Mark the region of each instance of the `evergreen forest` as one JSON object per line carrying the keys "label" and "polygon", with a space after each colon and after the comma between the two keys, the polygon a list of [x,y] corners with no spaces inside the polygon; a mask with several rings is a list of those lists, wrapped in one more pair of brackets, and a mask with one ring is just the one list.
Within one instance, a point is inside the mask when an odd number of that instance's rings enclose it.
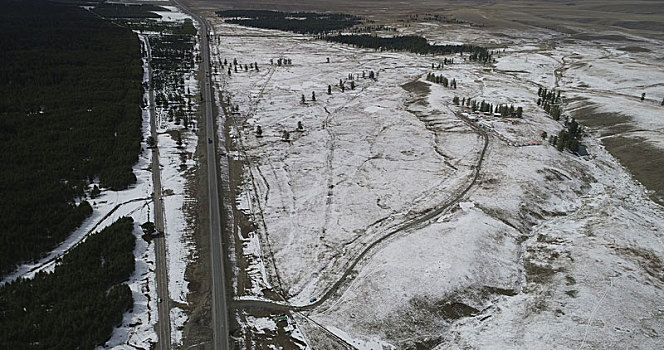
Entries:
{"label": "evergreen forest", "polygon": [[124,217],[74,248],[61,258],[52,273],[39,272],[33,279],[20,279],[0,287],[0,349],[47,349],[51,350],[92,349],[108,340],[114,327],[121,324],[124,312],[132,308],[133,300],[131,291],[125,283],[134,272],[135,264],[133,251],[135,246],[134,223],[130,217]]}
{"label": "evergreen forest", "polygon": [[389,37],[381,37],[370,35],[339,35],[325,36],[326,40],[350,45],[363,48],[372,48],[377,50],[396,51],[406,51],[419,54],[431,54],[435,55],[458,54],[467,54],[469,60],[483,62],[483,63],[492,62],[492,54],[487,48],[473,45],[435,45],[429,44],[425,38],[419,36],[409,35]]}
{"label": "evergreen forest", "polygon": [[352,15],[333,13],[329,14],[306,12],[285,12],[262,10],[226,10],[215,12],[218,16],[226,18],[225,22],[251,27],[289,31],[302,34],[317,34],[330,32],[348,28],[360,23],[360,18]]}
{"label": "evergreen forest", "polygon": [[0,213],[0,274],[5,274],[21,262],[36,259],[65,239],[93,210],[84,199],[91,183],[98,180],[101,186],[115,190],[125,189],[137,180],[132,170],[141,149],[142,66],[139,39],[131,30],[106,21],[83,9],[41,1],[0,0],[3,8],[0,14],[0,132]]}

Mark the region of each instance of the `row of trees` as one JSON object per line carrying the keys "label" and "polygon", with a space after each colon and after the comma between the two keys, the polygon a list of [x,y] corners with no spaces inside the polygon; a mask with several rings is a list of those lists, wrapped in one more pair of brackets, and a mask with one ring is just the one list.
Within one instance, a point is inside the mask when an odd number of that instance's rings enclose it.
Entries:
{"label": "row of trees", "polygon": [[555,120],[559,120],[561,116],[562,112],[562,102],[561,91],[549,90],[545,88],[539,87],[538,90],[538,96],[537,105],[543,109]]}
{"label": "row of trees", "polygon": [[484,100],[478,103],[477,101],[469,98],[464,97],[461,101],[458,96],[454,96],[452,101],[455,105],[459,105],[463,106],[470,107],[473,112],[477,111],[486,113],[499,114],[503,117],[522,118],[523,114],[523,107],[520,106],[516,107],[512,104],[509,105],[505,104],[495,104],[488,103]]}
{"label": "row of trees", "polygon": [[356,16],[344,14],[323,14],[308,12],[285,12],[261,10],[225,10],[215,12],[220,17],[225,18],[225,22],[246,26],[260,28],[281,30],[304,34],[317,34],[330,32],[348,28],[360,23],[360,18]]}
{"label": "row of trees", "polygon": [[432,54],[436,55],[457,54],[463,55],[467,53],[471,61],[488,62],[493,62],[492,52],[484,47],[472,45],[430,45],[425,38],[419,36],[411,35],[388,37],[381,37],[370,35],[329,35],[320,37],[328,41],[341,43],[364,48],[372,48],[377,50],[398,51],[406,51],[421,54]]}
{"label": "row of trees", "polygon": [[453,58],[449,58],[449,59],[445,57],[442,62],[438,62],[438,64],[432,62],[431,67],[431,69],[442,69],[446,66],[445,65],[453,64],[454,63],[454,59]]}
{"label": "row of trees", "polygon": [[114,327],[121,324],[124,312],[131,309],[133,305],[133,297],[130,289],[124,282],[128,280],[135,268],[135,261],[133,253],[135,245],[134,224],[131,218],[125,217],[89,238],[60,259],[52,273],[39,272],[33,279],[20,279],[0,287],[0,349],[93,349],[107,341]]}
{"label": "row of trees", "polygon": [[442,75],[436,75],[433,73],[428,73],[426,79],[428,81],[443,85],[444,87],[448,87],[454,89],[458,88],[457,87],[457,83],[454,77],[451,82],[445,77]]}
{"label": "row of trees", "polygon": [[131,169],[141,150],[141,105],[143,92],[140,46],[137,36],[131,30],[109,23],[82,9],[52,4],[44,1],[5,1],[0,16],[0,97],[0,164],[0,258],[0,274],[8,272],[19,262],[38,258],[63,240],[91,213],[88,203],[76,205],[75,198],[84,196],[92,180],[98,177],[103,187],[122,190],[137,181]]}

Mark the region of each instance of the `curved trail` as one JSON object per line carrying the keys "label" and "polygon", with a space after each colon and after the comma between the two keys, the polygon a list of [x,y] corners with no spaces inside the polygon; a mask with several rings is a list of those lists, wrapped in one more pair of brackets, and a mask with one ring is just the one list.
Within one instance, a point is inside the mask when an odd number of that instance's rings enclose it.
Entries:
{"label": "curved trail", "polygon": [[482,129],[473,124],[471,121],[459,114],[455,114],[459,118],[473,128],[484,140],[483,146],[479,156],[478,162],[475,166],[471,180],[465,188],[450,200],[441,206],[429,210],[420,216],[406,221],[366,246],[353,260],[342,275],[338,279],[318,300],[310,304],[299,306],[292,305],[287,302],[275,302],[264,300],[236,300],[232,301],[233,305],[237,307],[252,308],[259,308],[280,311],[307,311],[317,308],[331,298],[334,294],[338,292],[344,283],[352,281],[354,278],[353,273],[356,266],[376,247],[396,234],[418,226],[435,218],[458,203],[476,184],[483,162],[489,142],[488,134]]}

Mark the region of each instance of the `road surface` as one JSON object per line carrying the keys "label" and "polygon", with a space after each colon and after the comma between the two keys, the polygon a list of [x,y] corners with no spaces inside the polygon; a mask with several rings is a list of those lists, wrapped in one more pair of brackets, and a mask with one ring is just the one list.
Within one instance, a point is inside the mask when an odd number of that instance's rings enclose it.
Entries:
{"label": "road surface", "polygon": [[[159,152],[158,146],[152,149],[152,161],[151,166],[153,183],[154,221],[156,230],[163,233],[154,239],[155,245],[155,257],[158,305],[158,321],[156,327],[158,338],[157,349],[165,350],[170,349],[170,302],[168,290],[168,276],[166,256],[165,228],[164,225],[162,193],[160,175]],[[149,92],[150,120],[151,134],[156,144],[157,138],[154,90],[152,84],[152,75],[151,50],[147,36],[144,41],[146,48],[148,62]]]}
{"label": "road surface", "polygon": [[216,148],[217,140],[215,136],[215,127],[213,111],[213,101],[211,81],[211,71],[208,36],[210,32],[206,21],[200,16],[178,1],[174,0],[176,5],[200,24],[201,28],[201,53],[204,76],[204,85],[203,98],[205,113],[205,136],[207,140],[206,149],[209,208],[211,270],[213,338],[213,349],[218,350],[229,349],[229,337],[228,316],[225,273],[224,268],[224,250],[222,246],[222,221],[218,181]]}

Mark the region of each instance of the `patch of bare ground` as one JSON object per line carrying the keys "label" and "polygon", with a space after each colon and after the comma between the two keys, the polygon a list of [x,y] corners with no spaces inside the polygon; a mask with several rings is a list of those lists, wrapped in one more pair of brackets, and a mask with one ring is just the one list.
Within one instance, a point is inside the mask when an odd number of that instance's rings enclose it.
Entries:
{"label": "patch of bare ground", "polygon": [[[182,306],[190,317],[185,324],[183,332],[183,342],[182,349],[209,349],[212,338],[211,300],[210,267],[209,226],[208,202],[207,177],[205,155],[206,139],[205,135],[199,135],[198,142],[194,156],[198,165],[195,170],[187,176],[187,184],[185,189],[187,198],[195,198],[196,200],[186,201],[184,206],[188,225],[191,229],[195,246],[196,256],[187,267],[185,276],[189,284],[189,293],[187,297],[189,304]],[[202,110],[199,116],[199,125],[205,125],[205,114]],[[199,74],[199,82],[202,76]]]}
{"label": "patch of bare ground", "polygon": [[624,46],[626,47],[621,47],[617,49],[625,52],[636,53],[641,53],[645,52],[646,53],[653,52],[649,49],[637,46]]}
{"label": "patch of bare ground", "polygon": [[[279,318],[286,315],[272,312],[263,309],[254,308],[250,310],[233,310],[236,316],[235,318],[243,320],[243,326],[235,331],[233,336],[243,340],[235,343],[235,349],[254,349],[258,350],[281,349],[299,349],[304,348],[307,344],[302,340],[292,336],[294,328],[292,324],[294,320],[289,316],[284,320]],[[274,327],[264,328],[259,327],[266,322],[251,322],[257,318],[270,319],[274,323]],[[298,317],[298,325],[304,318]],[[334,347],[329,348],[334,350]]]}
{"label": "patch of bare ground", "polygon": [[622,165],[627,168],[634,177],[649,190],[653,192],[651,199],[664,206],[664,183],[661,176],[661,169],[664,169],[664,151],[654,146],[644,138],[631,135],[629,133],[637,130],[631,118],[627,116],[617,113],[598,112],[593,106],[577,109],[571,114],[582,124],[597,131],[602,138],[601,142],[612,155],[617,158]]}
{"label": "patch of bare ground", "polygon": [[635,262],[640,267],[650,276],[664,283],[664,262],[653,252],[643,248],[633,247],[611,247],[614,249],[621,255]]}

